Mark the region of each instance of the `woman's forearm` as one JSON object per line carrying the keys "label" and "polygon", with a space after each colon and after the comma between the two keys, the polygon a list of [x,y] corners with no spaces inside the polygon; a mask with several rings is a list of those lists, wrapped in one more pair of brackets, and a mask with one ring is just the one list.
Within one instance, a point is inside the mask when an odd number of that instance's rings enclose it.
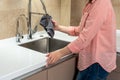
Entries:
{"label": "woman's forearm", "polygon": [[69,34],[69,30],[67,26],[65,26],[59,25],[58,29],[56,29],[56,30]]}

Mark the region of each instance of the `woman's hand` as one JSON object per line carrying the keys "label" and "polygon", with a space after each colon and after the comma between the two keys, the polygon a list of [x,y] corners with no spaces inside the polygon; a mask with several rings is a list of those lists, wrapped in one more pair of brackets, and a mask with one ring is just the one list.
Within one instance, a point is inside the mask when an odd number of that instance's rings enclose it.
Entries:
{"label": "woman's hand", "polygon": [[59,26],[58,23],[54,20],[52,20],[53,26],[54,24],[54,29],[57,30],[59,30]]}
{"label": "woman's hand", "polygon": [[47,65],[46,66],[50,65],[51,64],[56,63],[62,56],[61,52],[59,51],[61,50],[56,50],[56,51],[48,53],[49,54],[45,57],[49,57],[47,59]]}
{"label": "woman's hand", "polygon": [[51,64],[55,63],[64,56],[70,53],[71,53],[69,49],[66,47],[63,48],[52,52],[51,52],[45,57],[47,57],[47,61],[45,62],[47,62],[46,66],[50,65]]}

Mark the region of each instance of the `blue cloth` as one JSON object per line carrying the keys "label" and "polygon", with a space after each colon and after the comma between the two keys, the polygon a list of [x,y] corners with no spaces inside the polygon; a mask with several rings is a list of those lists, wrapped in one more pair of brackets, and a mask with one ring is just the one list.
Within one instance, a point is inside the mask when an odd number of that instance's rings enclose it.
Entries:
{"label": "blue cloth", "polygon": [[43,15],[40,21],[40,25],[43,26],[43,27],[51,38],[54,36],[54,26],[52,22],[52,17],[50,15],[46,14],[44,15]]}
{"label": "blue cloth", "polygon": [[75,80],[106,80],[109,73],[102,68],[98,63],[94,63],[96,64],[93,64],[89,67],[86,69],[82,71],[79,71],[77,77],[77,79]]}

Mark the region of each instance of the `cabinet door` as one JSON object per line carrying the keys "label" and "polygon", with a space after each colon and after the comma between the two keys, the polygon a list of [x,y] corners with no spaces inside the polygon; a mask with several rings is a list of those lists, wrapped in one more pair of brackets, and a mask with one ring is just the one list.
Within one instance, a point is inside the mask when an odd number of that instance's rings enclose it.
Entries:
{"label": "cabinet door", "polygon": [[107,80],[120,80],[120,55],[118,53],[117,58],[117,68],[111,73],[109,74],[111,75],[109,75]]}
{"label": "cabinet door", "polygon": [[48,80],[73,80],[73,78],[75,73],[75,69],[76,65],[75,64],[76,58],[75,57],[68,60],[53,67],[49,69],[48,70]]}
{"label": "cabinet door", "polygon": [[39,72],[35,74],[33,74],[33,75],[28,77],[24,79],[21,80],[47,80],[47,70],[44,71],[40,72]]}

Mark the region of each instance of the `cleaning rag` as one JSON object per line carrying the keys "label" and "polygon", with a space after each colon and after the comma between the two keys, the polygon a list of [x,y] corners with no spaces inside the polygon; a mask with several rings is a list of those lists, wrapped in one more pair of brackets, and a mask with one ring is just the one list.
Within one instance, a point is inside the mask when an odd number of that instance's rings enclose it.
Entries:
{"label": "cleaning rag", "polygon": [[46,14],[44,15],[43,15],[40,21],[40,25],[43,26],[43,27],[51,38],[53,38],[54,34],[54,26],[52,22],[52,17],[50,15]]}

